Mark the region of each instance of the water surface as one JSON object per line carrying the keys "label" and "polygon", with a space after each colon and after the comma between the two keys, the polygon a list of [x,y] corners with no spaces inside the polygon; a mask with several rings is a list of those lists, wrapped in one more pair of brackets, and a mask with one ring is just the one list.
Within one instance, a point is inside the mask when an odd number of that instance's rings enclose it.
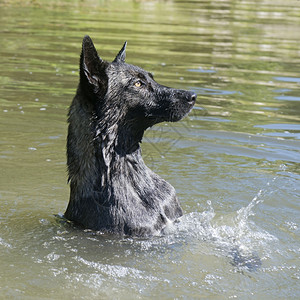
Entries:
{"label": "water surface", "polygon": [[[32,299],[36,298],[67,299],[135,299],[152,298],[163,299],[184,298],[188,299],[217,298],[295,299],[300,297],[299,281],[300,277],[299,251],[300,145],[300,1],[279,1],[76,1],[58,0],[14,1],[0,1],[1,68],[0,73],[1,134],[0,245],[0,294],[2,298]],[[67,109],[75,92],[78,81],[78,64],[82,38],[89,33],[103,59],[112,60],[127,39],[127,62],[138,65],[153,73],[157,81],[168,86],[192,90],[198,94],[197,103],[190,116],[178,123],[156,125],[147,132],[142,145],[144,158],[148,165],[175,187],[185,212],[184,216],[166,235],[149,239],[136,239],[107,236],[74,228],[56,216],[64,213],[68,200],[65,150]]]}

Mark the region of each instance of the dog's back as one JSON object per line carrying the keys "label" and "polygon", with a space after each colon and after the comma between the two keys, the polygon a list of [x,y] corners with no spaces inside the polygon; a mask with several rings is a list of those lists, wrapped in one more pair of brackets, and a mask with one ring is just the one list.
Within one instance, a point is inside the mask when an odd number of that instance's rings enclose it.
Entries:
{"label": "dog's back", "polygon": [[112,64],[104,61],[99,57],[90,38],[86,36],[83,41],[80,63],[80,80],[76,95],[70,107],[67,146],[67,158],[70,186],[70,200],[65,214],[66,218],[86,228],[107,232],[124,234],[143,235],[159,234],[168,223],[175,220],[182,215],[182,210],[176,197],[175,190],[172,186],[152,171],[145,165],[141,155],[140,143],[144,132],[147,128],[157,123],[165,121],[178,121],[190,111],[196,100],[196,95],[187,91],[173,89],[162,86],[155,82],[151,74],[136,66],[125,64],[125,54],[126,42]]}

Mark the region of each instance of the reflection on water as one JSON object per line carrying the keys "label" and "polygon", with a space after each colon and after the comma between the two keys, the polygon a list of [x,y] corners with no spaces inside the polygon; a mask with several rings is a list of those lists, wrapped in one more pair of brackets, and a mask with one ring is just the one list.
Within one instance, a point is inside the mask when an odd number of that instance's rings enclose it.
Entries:
{"label": "reflection on water", "polygon": [[[0,83],[1,122],[0,259],[0,295],[7,298],[77,298],[84,299],[197,298],[201,297],[248,298],[299,298],[299,260],[300,100],[300,2],[293,0],[283,2],[259,1],[75,1],[61,0],[39,1],[19,1],[5,0],[0,3],[1,14]],[[90,33],[103,59],[113,59],[125,40],[128,40],[127,61],[140,66],[153,73],[157,81],[165,85],[192,90],[198,94],[197,103],[189,117],[178,123],[156,125],[148,131],[142,144],[144,159],[150,167],[175,186],[185,212],[184,216],[165,235],[149,239],[120,238],[77,229],[54,215],[64,213],[68,200],[65,160],[66,114],[78,81],[78,62],[82,37]]]}

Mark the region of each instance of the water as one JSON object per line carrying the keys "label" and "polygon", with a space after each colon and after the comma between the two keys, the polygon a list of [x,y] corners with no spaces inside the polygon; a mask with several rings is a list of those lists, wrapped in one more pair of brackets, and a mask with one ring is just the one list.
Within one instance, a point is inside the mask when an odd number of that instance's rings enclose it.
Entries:
{"label": "water", "polygon": [[[229,298],[256,299],[298,299],[300,295],[299,233],[300,165],[300,5],[299,1],[155,1],[16,1],[6,0],[0,2],[1,67],[0,72],[1,133],[0,246],[0,298],[31,299],[142,299],[146,298],[169,299]],[[75,92],[78,80],[78,63],[82,37],[90,33],[102,58],[112,60],[127,39],[127,61],[154,73],[156,80],[165,85],[192,90],[198,93],[197,105],[189,117],[178,123],[156,125],[147,132],[142,146],[145,160],[150,167],[175,186],[185,214],[165,235],[149,239],[120,238],[74,228],[59,217],[65,210],[68,200],[65,149],[67,109]]]}

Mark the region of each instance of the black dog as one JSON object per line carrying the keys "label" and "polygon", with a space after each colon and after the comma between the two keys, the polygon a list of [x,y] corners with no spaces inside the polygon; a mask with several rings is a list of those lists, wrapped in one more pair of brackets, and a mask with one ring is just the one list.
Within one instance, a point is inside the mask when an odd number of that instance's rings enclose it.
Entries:
{"label": "black dog", "polygon": [[75,96],[69,110],[67,148],[67,159],[70,187],[70,200],[65,214],[66,218],[86,228],[103,232],[142,236],[159,234],[169,222],[173,221],[182,215],[182,210],[176,196],[174,188],[147,167],[142,159],[140,145],[145,130],[157,123],[167,121],[177,121],[184,117],[192,108],[196,99],[196,94],[183,90],[177,90],[160,85],[154,80],[152,75],[139,67],[125,63],[125,44],[112,63],[108,63],[99,57],[90,37],[86,36],[83,40],[82,51],[80,61],[80,82]]}

